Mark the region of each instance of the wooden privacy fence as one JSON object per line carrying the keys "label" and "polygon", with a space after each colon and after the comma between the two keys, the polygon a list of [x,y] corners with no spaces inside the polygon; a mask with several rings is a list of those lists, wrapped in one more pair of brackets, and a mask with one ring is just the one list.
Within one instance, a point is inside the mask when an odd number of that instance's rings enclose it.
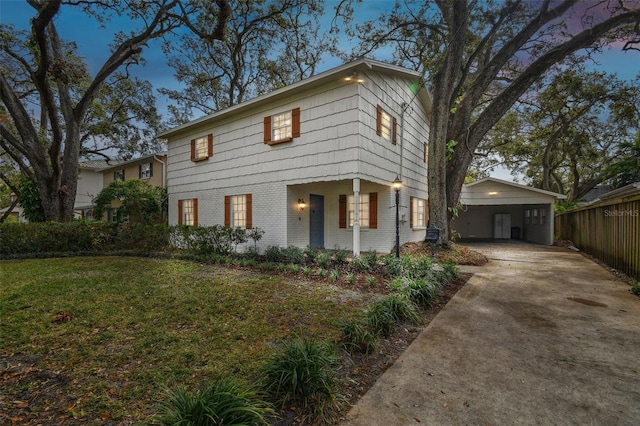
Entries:
{"label": "wooden privacy fence", "polygon": [[640,280],[640,194],[637,193],[631,196],[602,201],[596,204],[556,215],[555,220],[555,230],[556,236],[563,240],[571,240],[576,247],[602,261],[608,265],[632,277],[636,280]]}

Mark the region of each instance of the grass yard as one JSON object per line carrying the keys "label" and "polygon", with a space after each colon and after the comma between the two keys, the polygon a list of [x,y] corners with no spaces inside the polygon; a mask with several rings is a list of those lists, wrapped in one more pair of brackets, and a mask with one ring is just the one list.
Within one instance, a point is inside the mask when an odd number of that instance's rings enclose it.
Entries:
{"label": "grass yard", "polygon": [[0,424],[123,424],[151,422],[167,386],[184,385],[195,388],[222,374],[232,373],[247,381],[256,380],[262,361],[280,340],[298,334],[336,341],[340,336],[340,323],[345,318],[363,315],[362,309],[369,301],[356,298],[347,290],[328,285],[243,270],[176,260],[123,257],[78,257],[71,258],[0,261]]}

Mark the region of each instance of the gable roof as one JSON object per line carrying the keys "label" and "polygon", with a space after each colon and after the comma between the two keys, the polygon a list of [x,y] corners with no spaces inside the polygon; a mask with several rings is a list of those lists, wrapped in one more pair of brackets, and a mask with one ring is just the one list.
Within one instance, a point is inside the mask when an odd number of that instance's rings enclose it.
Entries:
{"label": "gable roof", "polygon": [[490,182],[506,185],[519,189],[523,190],[527,190],[532,192],[554,197],[558,199],[567,199],[566,195],[540,189],[503,180],[491,177],[487,177],[464,185],[467,189],[483,183]]}
{"label": "gable roof", "polygon": [[168,152],[164,151],[162,152],[154,153],[145,155],[135,158],[129,160],[116,162],[108,165],[104,167],[99,170],[101,172],[107,171],[111,169],[120,168],[127,165],[153,158],[157,156],[166,156]]}
{"label": "gable roof", "polygon": [[79,168],[85,169],[96,170],[96,171],[100,169],[108,166],[113,163],[113,161],[99,160],[86,160],[88,161],[83,161],[79,162]]}
{"label": "gable roof", "polygon": [[[419,72],[383,62],[364,58],[334,68],[249,100],[213,113],[168,130],[162,132],[157,135],[158,138],[167,138],[187,128],[197,125],[215,121],[223,117],[244,109],[270,103],[276,100],[290,95],[301,89],[311,89],[322,85],[340,78],[345,79],[360,71],[371,70],[385,74],[414,79],[418,82],[422,83],[422,77]],[[426,107],[427,113],[431,113],[432,106],[431,97],[424,84],[420,85],[417,96]]]}

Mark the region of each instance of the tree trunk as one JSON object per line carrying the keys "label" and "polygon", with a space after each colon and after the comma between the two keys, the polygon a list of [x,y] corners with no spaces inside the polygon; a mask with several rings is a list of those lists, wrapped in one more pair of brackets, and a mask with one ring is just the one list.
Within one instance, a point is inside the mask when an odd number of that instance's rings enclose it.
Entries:
{"label": "tree trunk", "polygon": [[437,244],[448,244],[450,237],[450,230],[447,203],[447,150],[450,109],[452,105],[452,99],[462,61],[465,40],[466,28],[467,4],[463,1],[457,1],[443,7],[442,12],[451,28],[449,34],[449,47],[443,58],[443,65],[433,79],[433,103],[435,107],[431,117],[428,153],[429,224],[440,228],[440,238]]}

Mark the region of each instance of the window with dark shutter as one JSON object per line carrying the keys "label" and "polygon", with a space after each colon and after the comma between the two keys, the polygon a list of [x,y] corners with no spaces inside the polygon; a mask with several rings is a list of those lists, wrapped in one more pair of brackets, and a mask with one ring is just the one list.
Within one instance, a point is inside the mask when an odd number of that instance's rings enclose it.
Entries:
{"label": "window with dark shutter", "polygon": [[300,128],[300,108],[296,108],[292,110],[270,116],[264,117],[263,124],[263,129],[264,135],[263,139],[265,144],[272,145],[288,142],[290,142],[295,138],[299,137],[301,133]]}
{"label": "window with dark shutter", "polygon": [[196,162],[203,161],[213,156],[213,134],[210,134],[191,140],[190,155],[191,161]]}

